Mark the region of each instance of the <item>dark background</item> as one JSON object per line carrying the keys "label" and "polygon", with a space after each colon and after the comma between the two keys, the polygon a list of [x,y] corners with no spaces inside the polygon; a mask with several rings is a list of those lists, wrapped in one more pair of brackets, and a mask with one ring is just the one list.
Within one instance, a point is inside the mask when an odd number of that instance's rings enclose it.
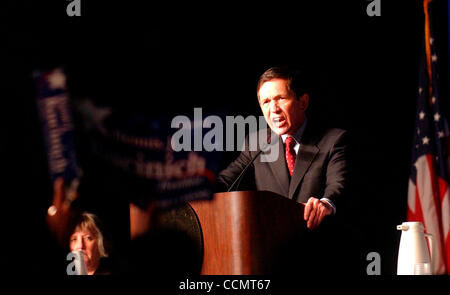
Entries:
{"label": "dark background", "polygon": [[[49,255],[51,240],[47,235],[43,219],[51,200],[52,190],[47,171],[44,145],[34,98],[34,86],[30,76],[33,70],[64,66],[68,76],[69,90],[72,97],[89,97],[102,104],[150,115],[193,115],[193,107],[202,107],[205,113],[219,111],[235,116],[260,115],[255,90],[258,76],[270,66],[281,64],[306,64],[310,69],[314,87],[312,98],[313,114],[320,117],[327,125],[347,129],[351,134],[353,183],[346,205],[342,209],[344,220],[341,230],[354,239],[348,241],[356,248],[357,272],[364,275],[367,264],[365,257],[371,251],[379,252],[382,259],[382,274],[395,274],[399,235],[395,226],[405,220],[410,158],[414,125],[418,70],[424,20],[421,1],[382,1],[382,17],[368,17],[366,11],[367,1],[300,1],[295,5],[270,3],[244,7],[239,4],[169,4],[164,7],[149,3],[124,1],[120,3],[82,1],[82,16],[69,18],[66,14],[67,1],[11,1],[2,12],[2,37],[6,42],[3,55],[1,124],[2,128],[2,157],[6,176],[2,195],[8,232],[14,241],[9,247],[13,254],[8,257],[12,264],[29,267],[27,271],[53,272],[57,259],[46,264],[43,258],[34,260],[23,254],[30,250]],[[93,193],[91,204],[115,231],[116,241],[127,235],[127,209],[125,199],[104,192],[100,194]],[[447,25],[445,17],[446,8],[441,5],[434,17],[441,68],[447,68]],[[446,84],[448,76],[442,70],[441,79]],[[442,97],[448,94],[447,88],[442,87]],[[108,180],[100,184],[107,191]]]}

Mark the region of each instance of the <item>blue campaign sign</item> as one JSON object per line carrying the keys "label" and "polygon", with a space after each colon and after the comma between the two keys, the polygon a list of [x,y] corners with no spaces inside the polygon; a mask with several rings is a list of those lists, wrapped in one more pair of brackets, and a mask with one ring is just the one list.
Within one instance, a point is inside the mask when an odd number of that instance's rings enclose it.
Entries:
{"label": "blue campaign sign", "polygon": [[[216,174],[219,168],[220,152],[216,151],[198,150],[179,150],[173,146],[172,135],[180,129],[171,127],[172,118],[166,117],[164,115],[154,116],[128,112],[110,107],[103,107],[96,105],[89,99],[78,102],[76,109],[82,114],[85,130],[89,135],[89,144],[93,154],[109,164],[119,169],[127,175],[127,179],[134,179],[133,183],[139,183],[139,203],[145,203],[151,200],[156,200],[161,207],[192,200],[212,198],[214,191]],[[191,126],[183,126],[193,139],[197,124],[190,124]]]}
{"label": "blue campaign sign", "polygon": [[74,180],[80,177],[81,172],[77,165],[73,135],[74,130],[66,85],[66,76],[62,68],[57,68],[52,70],[35,72],[34,77],[36,84],[36,98],[46,147],[49,171],[52,181],[59,177],[63,177],[66,184],[70,184]]}

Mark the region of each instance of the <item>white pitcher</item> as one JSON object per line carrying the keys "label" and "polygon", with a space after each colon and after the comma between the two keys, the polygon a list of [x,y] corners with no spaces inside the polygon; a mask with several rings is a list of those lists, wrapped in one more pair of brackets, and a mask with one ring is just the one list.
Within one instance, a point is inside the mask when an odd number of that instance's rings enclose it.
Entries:
{"label": "white pitcher", "polygon": [[[436,254],[434,250],[434,239],[432,235],[424,233],[424,225],[420,222],[403,222],[402,225],[398,225],[396,229],[402,231],[400,242],[398,257],[397,275],[431,275],[432,272]],[[430,252],[425,237],[430,238]],[[431,252],[431,259],[430,260],[430,254]]]}

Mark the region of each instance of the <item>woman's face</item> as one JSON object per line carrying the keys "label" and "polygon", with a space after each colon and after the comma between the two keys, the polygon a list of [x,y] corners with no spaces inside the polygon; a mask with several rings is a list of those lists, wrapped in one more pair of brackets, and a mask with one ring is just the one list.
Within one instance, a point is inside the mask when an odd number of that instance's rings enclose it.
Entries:
{"label": "woman's face", "polygon": [[71,235],[70,240],[70,251],[82,251],[84,255],[84,260],[88,270],[95,268],[94,271],[98,266],[100,258],[97,239],[93,233],[87,230],[77,230]]}

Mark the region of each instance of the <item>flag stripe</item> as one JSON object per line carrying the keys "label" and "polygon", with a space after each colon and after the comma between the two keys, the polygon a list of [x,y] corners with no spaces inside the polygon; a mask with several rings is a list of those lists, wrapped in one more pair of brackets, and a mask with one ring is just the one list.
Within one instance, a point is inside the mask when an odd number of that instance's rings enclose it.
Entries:
{"label": "flag stripe", "polygon": [[445,192],[442,195],[441,210],[442,208],[442,231],[445,244],[446,251],[444,252],[447,270],[450,270],[450,214],[447,213],[450,212],[450,194],[449,185],[443,180],[439,178],[439,181],[441,192]]}
{"label": "flag stripe", "polygon": [[415,185],[412,181],[410,181],[409,188],[408,205],[407,220],[410,221],[414,221],[423,222],[424,219],[418,191],[416,186]]}
{"label": "flag stripe", "polygon": [[437,274],[441,274],[446,272],[445,262],[443,252],[442,242],[442,237],[440,229],[440,225],[436,216],[439,209],[436,205],[441,203],[440,202],[436,203],[436,199],[433,195],[433,180],[434,173],[430,173],[431,169],[433,166],[429,164],[432,157],[431,155],[421,156],[416,162],[417,176],[417,181],[415,201],[415,210],[409,209],[412,213],[408,217],[408,221],[419,221],[423,223],[427,233],[433,234],[436,242],[436,253],[437,257],[433,272]]}
{"label": "flag stripe", "polygon": [[[441,220],[441,212],[440,208],[441,200],[439,190],[438,179],[435,172],[436,166],[435,168],[434,162],[435,160],[433,155],[428,154],[424,157],[426,157],[427,165],[429,176],[429,180],[431,187],[428,188],[428,192],[431,193],[429,198],[434,210],[430,211],[430,215],[434,213],[438,220]],[[439,227],[438,231],[441,232],[441,227],[438,221],[437,223]],[[436,219],[434,216],[433,219]]]}

